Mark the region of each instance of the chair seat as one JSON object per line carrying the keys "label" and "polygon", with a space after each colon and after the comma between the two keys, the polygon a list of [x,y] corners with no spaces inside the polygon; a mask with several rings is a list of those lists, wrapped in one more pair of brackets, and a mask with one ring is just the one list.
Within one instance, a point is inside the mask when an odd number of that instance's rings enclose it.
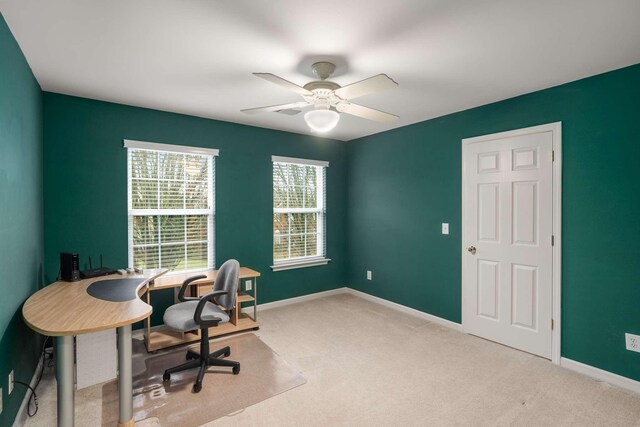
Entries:
{"label": "chair seat", "polygon": [[[199,301],[197,300],[179,303],[171,306],[165,311],[163,318],[165,325],[175,330],[183,332],[191,330],[200,329],[194,318],[195,311]],[[220,319],[220,323],[225,323],[229,321],[229,316],[222,310],[212,303],[207,303],[204,308],[202,314],[202,319],[207,320]]]}

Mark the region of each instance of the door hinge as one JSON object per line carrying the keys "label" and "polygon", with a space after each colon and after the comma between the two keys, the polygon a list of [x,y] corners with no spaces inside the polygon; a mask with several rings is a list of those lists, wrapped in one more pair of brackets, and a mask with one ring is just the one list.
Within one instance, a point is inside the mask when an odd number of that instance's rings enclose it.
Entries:
{"label": "door hinge", "polygon": [[555,150],[552,150],[552,157],[551,155],[552,159],[552,162],[555,161]]}
{"label": "door hinge", "polygon": [[554,330],[554,320],[552,317],[551,322],[551,330]]}
{"label": "door hinge", "polygon": [[553,234],[551,237],[551,245],[554,246],[555,244],[555,239]]}

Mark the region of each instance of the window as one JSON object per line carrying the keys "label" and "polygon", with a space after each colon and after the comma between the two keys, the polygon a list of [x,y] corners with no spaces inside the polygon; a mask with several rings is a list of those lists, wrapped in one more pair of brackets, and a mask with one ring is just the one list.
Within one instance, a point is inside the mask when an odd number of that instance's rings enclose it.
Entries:
{"label": "window", "polygon": [[167,268],[173,271],[192,271],[214,267],[214,175],[216,150],[126,140],[128,163],[128,246],[129,266],[137,268]]}
{"label": "window", "polygon": [[274,271],[300,267],[325,264],[329,261],[326,257],[326,215],[325,172],[329,162],[281,157],[273,156],[273,201],[274,205],[273,218],[273,253],[274,263],[272,267]]}

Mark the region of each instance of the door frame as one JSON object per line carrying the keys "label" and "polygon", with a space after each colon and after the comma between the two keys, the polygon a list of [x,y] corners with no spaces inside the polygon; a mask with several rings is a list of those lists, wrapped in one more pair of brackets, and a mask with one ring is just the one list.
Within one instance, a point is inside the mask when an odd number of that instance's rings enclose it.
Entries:
{"label": "door frame", "polygon": [[554,244],[552,248],[552,316],[553,325],[551,359],[552,363],[559,365],[561,357],[561,285],[562,237],[561,233],[562,217],[562,200],[561,196],[562,186],[562,121],[547,124],[475,137],[462,139],[461,143],[462,171],[462,194],[461,255],[461,284],[462,304],[461,309],[462,331],[468,332],[465,327],[464,314],[465,291],[464,284],[465,277],[464,270],[464,263],[465,249],[468,242],[465,241],[466,229],[466,220],[465,216],[466,202],[465,185],[466,181],[465,166],[465,148],[471,144],[481,143],[486,141],[520,136],[535,133],[552,132],[552,144],[554,156],[552,167],[552,230],[554,238]]}

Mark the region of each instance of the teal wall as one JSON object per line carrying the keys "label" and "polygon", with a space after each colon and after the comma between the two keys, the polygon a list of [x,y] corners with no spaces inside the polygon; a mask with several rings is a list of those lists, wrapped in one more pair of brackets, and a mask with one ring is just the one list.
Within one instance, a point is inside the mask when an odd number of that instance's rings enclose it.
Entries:
{"label": "teal wall", "polygon": [[[562,315],[562,356],[640,381],[640,354],[625,350],[624,332],[640,334],[640,141],[640,64],[630,67],[500,102],[449,115],[353,141],[348,143],[348,285],[356,289],[457,322],[461,322],[461,139],[531,126],[561,121],[563,126]],[[450,236],[440,235],[441,222],[450,222]],[[373,270],[373,281],[366,281],[365,270]]]}
{"label": "teal wall", "polygon": [[[83,260],[103,254],[108,266],[122,267],[127,265],[126,151],[121,147],[123,138],[221,149],[216,165],[216,260],[234,258],[264,273],[258,284],[261,303],[332,289],[346,285],[459,323],[461,314],[460,263],[461,158],[460,139],[557,121],[563,122],[563,247],[562,356],[640,381],[640,354],[624,350],[624,332],[640,333],[640,244],[640,169],[637,165],[640,153],[636,129],[640,119],[640,65],[408,126],[348,143],[49,93],[42,93],[4,20],[0,18],[0,253],[0,380],[13,368],[19,381],[29,382],[37,361],[39,338],[23,324],[20,307],[26,298],[43,284],[56,280],[59,251],[79,251]],[[328,225],[327,250],[332,262],[326,266],[271,273],[272,218],[271,155],[329,160],[327,178]],[[20,385],[8,397],[5,380],[1,380],[4,405],[0,425],[10,425],[26,392]],[[156,324],[173,295],[158,295],[154,320]],[[451,235],[440,235],[440,222],[451,223]],[[373,281],[365,281],[365,270],[373,270]]]}
{"label": "teal wall", "polygon": [[36,365],[40,338],[24,324],[21,313],[22,303],[42,284],[43,238],[42,176],[42,96],[40,88],[2,15],[0,15],[0,386],[2,390],[3,411],[0,415],[0,426],[11,425],[26,392],[26,388],[17,384],[11,395],[7,394],[7,380],[9,372],[14,369],[15,380],[30,383]]}
{"label": "teal wall", "polygon": [[[346,260],[346,146],[343,142],[128,106],[49,93],[44,93],[44,142],[45,272],[47,282],[55,281],[59,266],[58,255],[60,251],[78,251],[84,265],[90,254],[95,261],[102,252],[106,265],[115,268],[127,267],[127,161],[122,139],[214,148],[221,149],[216,160],[216,259],[218,265],[231,257],[263,274],[258,283],[259,302],[264,303],[345,286]],[[330,162],[327,172],[327,254],[332,260],[327,266],[272,272],[272,155],[326,160]],[[156,296],[154,323],[158,323],[167,304],[173,300],[170,292]]]}

